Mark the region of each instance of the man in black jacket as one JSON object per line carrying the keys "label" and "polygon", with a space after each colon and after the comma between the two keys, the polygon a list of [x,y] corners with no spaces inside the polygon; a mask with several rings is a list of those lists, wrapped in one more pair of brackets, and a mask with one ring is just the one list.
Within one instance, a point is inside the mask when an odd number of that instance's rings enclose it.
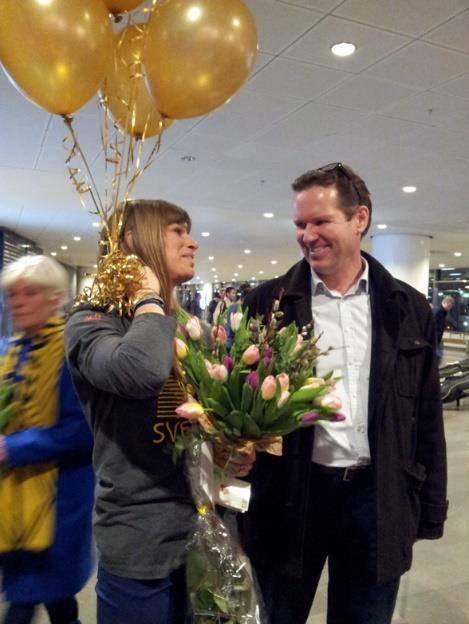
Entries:
{"label": "man in black jacket", "polygon": [[446,454],[435,352],[436,335],[432,312],[425,298],[412,287],[392,277],[380,263],[360,250],[360,241],[370,225],[372,205],[366,183],[351,169],[338,162],[301,175],[293,184],[295,195],[294,218],[296,237],[305,257],[280,278],[266,282],[247,295],[245,302],[252,314],[269,315],[274,299],[279,298],[285,324],[295,321],[300,328],[313,320],[316,335],[321,334],[319,345],[331,351],[320,359],[316,373],[320,376],[332,369],[341,379],[333,392],[339,396],[346,419],[339,423],[326,423],[286,436],[282,458],[259,454],[252,476],[252,502],[244,523],[245,545],[258,574],[271,624],[305,624],[325,561],[329,569],[328,624],[391,624],[400,577],[411,565],[413,543],[420,538],[434,539],[441,537],[446,516]]}

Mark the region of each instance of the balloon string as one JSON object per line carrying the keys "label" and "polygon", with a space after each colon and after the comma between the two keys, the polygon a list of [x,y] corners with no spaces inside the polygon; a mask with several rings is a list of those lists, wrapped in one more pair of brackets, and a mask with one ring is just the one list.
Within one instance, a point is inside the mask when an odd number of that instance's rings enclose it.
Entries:
{"label": "balloon string", "polygon": [[92,185],[90,188],[89,186],[85,189],[89,192],[98,214],[100,215],[103,221],[106,219],[106,213],[102,204],[98,188],[84,153],[79,143],[72,124],[72,117],[64,114],[62,117],[69,131],[73,141],[72,154],[75,149],[79,154]]}

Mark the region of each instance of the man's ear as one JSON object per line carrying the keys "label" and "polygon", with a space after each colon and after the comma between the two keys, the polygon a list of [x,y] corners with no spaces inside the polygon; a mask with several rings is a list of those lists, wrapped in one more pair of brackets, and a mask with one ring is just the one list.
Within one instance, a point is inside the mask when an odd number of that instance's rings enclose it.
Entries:
{"label": "man's ear", "polygon": [[358,231],[361,236],[367,227],[369,222],[370,216],[368,207],[364,205],[360,205],[357,209],[355,214]]}

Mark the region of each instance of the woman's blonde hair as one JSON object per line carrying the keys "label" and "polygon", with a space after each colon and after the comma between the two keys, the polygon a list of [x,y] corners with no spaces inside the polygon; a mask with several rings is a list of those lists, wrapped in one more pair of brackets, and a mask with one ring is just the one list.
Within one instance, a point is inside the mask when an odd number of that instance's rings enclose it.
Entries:
{"label": "woman's blonde hair", "polygon": [[51,295],[58,295],[63,302],[69,292],[70,284],[68,273],[58,262],[47,256],[41,255],[26,255],[7,265],[4,269],[1,276],[1,285],[5,288],[9,288],[15,285],[19,281],[23,280],[29,283],[43,288],[51,293]]}
{"label": "woman's blonde hair", "polygon": [[[120,244],[124,251],[135,253],[155,274],[161,285],[161,295],[169,309],[171,305],[173,285],[170,279],[165,249],[164,235],[167,227],[173,224],[185,224],[190,232],[191,220],[187,212],[178,206],[163,200],[139,200],[127,201],[123,209],[122,222],[120,234]],[[130,230],[132,234],[133,250],[129,250],[125,242],[125,236]]]}

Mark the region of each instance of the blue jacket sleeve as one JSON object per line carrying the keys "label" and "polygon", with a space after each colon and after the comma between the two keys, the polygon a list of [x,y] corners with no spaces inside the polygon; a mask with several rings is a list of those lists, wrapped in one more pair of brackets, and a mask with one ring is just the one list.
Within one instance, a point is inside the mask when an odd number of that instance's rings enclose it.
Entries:
{"label": "blue jacket sleeve", "polygon": [[65,460],[68,462],[90,460],[93,441],[91,432],[86,422],[73,386],[67,365],[64,364],[60,378],[59,395],[59,418],[57,423],[51,427],[33,428],[13,433],[5,437],[8,455],[7,463],[11,468],[30,464],[52,461],[60,462]]}

